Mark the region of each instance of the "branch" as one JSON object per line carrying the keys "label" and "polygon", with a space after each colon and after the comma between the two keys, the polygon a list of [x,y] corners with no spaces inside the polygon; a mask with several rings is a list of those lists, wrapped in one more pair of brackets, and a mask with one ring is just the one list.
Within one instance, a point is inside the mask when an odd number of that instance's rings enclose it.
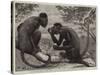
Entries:
{"label": "branch", "polygon": [[[89,34],[95,42],[96,42],[96,41],[95,37],[90,33],[92,32],[89,32]],[[83,26],[85,25],[81,25],[82,29],[87,32],[87,29]]]}
{"label": "branch", "polygon": [[[79,23],[75,22],[73,23],[76,24],[80,25],[85,32],[87,32],[87,28],[83,23]],[[95,34],[89,31],[89,34],[96,43],[96,38]]]}

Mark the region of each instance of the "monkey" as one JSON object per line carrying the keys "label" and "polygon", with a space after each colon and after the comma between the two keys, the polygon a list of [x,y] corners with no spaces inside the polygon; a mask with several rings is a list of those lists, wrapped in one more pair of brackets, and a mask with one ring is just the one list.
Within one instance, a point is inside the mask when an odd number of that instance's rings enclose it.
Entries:
{"label": "monkey", "polygon": [[[60,55],[64,58],[66,58],[70,60],[69,62],[72,63],[79,63],[84,64],[84,65],[89,67],[90,65],[87,63],[83,61],[83,57],[87,51],[88,47],[88,45],[86,45],[86,47],[83,53],[84,54],[80,54],[80,40],[77,34],[72,28],[68,28],[67,26],[62,26],[62,24],[60,23],[56,23],[50,28],[48,28],[48,32],[49,32],[52,39],[52,41],[57,45],[53,45],[53,48],[56,50],[65,50],[65,53],[60,53]],[[88,36],[89,37],[88,31],[87,33],[88,35],[87,40],[87,44],[89,43],[88,39],[89,40]],[[59,34],[59,39],[58,39],[54,36],[56,35]],[[59,45],[63,44],[62,45],[62,46]]]}
{"label": "monkey", "polygon": [[[20,51],[21,55],[21,58],[24,63],[32,67],[39,68],[46,66],[49,62],[50,60],[50,55],[46,54],[43,54],[41,51],[40,47],[38,45],[40,41],[41,37],[41,32],[39,30],[40,25],[41,26],[45,28],[47,26],[48,22],[48,17],[47,13],[43,12],[42,12],[38,15],[40,16],[34,16],[30,17],[23,22],[17,27],[18,35],[18,41],[16,43],[16,48],[20,50],[21,52]],[[25,59],[24,54],[27,53],[35,57],[36,57],[36,59],[44,63],[43,65],[37,66],[39,65],[35,65],[28,63],[29,62]]]}

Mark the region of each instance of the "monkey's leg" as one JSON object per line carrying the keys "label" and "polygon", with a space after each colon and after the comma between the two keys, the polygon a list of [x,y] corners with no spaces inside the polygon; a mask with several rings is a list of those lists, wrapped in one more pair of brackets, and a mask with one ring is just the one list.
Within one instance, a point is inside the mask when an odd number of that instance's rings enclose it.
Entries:
{"label": "monkey's leg", "polygon": [[32,55],[33,53],[33,57],[34,56],[39,60],[45,63],[46,63],[50,60],[50,56],[43,53],[41,51],[40,47],[38,45],[40,41],[41,37],[41,32],[37,30],[34,32],[33,33],[31,37],[32,37],[32,40],[31,40],[34,44],[36,48],[32,48],[36,50],[33,50]]}
{"label": "monkey's leg", "polygon": [[[39,53],[39,49],[35,50],[34,49],[32,43],[30,39],[30,36],[26,34],[23,34],[19,33],[18,41],[19,49],[20,50],[21,50],[22,55],[23,59],[22,59],[25,64],[26,61],[26,64],[30,65],[26,59],[25,61],[24,54],[25,53],[27,53],[34,56],[35,58],[41,62],[43,62],[47,63],[44,61],[48,61],[49,60],[49,56],[47,56],[41,53]],[[36,35],[35,40],[35,45],[38,45],[38,43],[40,39],[38,38],[41,38],[39,32],[38,35]],[[35,35],[34,34],[34,36],[35,36]],[[37,40],[36,38],[37,37]],[[34,42],[34,41],[33,40],[33,42]],[[16,41],[16,43],[17,43],[17,42]],[[34,54],[33,55],[33,53],[34,53]]]}
{"label": "monkey's leg", "polygon": [[34,41],[35,46],[39,48],[38,44],[39,44],[41,37],[41,32],[39,30],[35,30],[37,31],[33,32],[32,37],[33,43]]}

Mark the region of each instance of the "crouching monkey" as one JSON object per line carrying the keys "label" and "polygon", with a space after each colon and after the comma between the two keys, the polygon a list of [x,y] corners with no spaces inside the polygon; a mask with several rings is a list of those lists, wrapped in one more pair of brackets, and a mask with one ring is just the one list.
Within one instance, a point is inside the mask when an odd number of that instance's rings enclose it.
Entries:
{"label": "crouching monkey", "polygon": [[[62,26],[62,24],[58,23],[56,23],[52,26],[54,27],[49,28],[48,31],[50,34],[53,41],[56,45],[55,45],[52,47],[56,50],[65,50],[65,53],[61,53],[60,55],[64,58],[66,58],[70,60],[70,63],[81,63],[87,66],[89,66],[89,64],[85,62],[84,62],[82,57],[83,57],[80,53],[80,40],[78,36],[75,31],[71,28],[65,27],[67,26]],[[56,35],[59,34],[59,39],[58,39],[54,36]],[[62,43],[62,47],[61,45]]]}
{"label": "crouching monkey", "polygon": [[[16,46],[21,52],[21,57],[23,61],[23,62],[32,67],[36,67],[36,68],[45,66],[49,61],[50,60],[50,56],[42,53],[40,47],[38,45],[41,38],[41,32],[38,30],[40,26],[44,27],[45,28],[47,26],[48,22],[48,17],[46,13],[40,13],[39,16],[33,16],[27,19],[22,23],[18,26],[17,31],[18,29],[18,43],[16,45],[18,46]],[[26,53],[30,54],[34,56],[40,61],[44,62],[46,64],[39,66],[38,66],[30,64],[25,60],[24,53]]]}

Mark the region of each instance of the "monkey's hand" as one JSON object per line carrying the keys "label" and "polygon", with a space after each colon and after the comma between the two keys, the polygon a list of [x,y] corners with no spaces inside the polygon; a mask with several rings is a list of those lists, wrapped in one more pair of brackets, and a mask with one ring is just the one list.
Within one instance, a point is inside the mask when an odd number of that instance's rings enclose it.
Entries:
{"label": "monkey's hand", "polygon": [[49,34],[51,31],[49,27],[48,30]]}
{"label": "monkey's hand", "polygon": [[71,47],[72,49],[72,47],[68,45],[69,46],[63,46],[53,45],[53,48],[56,50],[64,50],[68,49],[68,51]]}
{"label": "monkey's hand", "polygon": [[56,50],[60,49],[59,48],[59,46],[55,45],[53,45],[53,48]]}
{"label": "monkey's hand", "polygon": [[57,30],[53,27],[49,28],[48,27],[48,32],[52,35],[56,34],[57,32]]}
{"label": "monkey's hand", "polygon": [[35,48],[33,48],[33,50],[32,54],[34,55],[40,51],[42,50]]}
{"label": "monkey's hand", "polygon": [[48,28],[48,32],[51,34],[53,34],[53,33],[51,28]]}

